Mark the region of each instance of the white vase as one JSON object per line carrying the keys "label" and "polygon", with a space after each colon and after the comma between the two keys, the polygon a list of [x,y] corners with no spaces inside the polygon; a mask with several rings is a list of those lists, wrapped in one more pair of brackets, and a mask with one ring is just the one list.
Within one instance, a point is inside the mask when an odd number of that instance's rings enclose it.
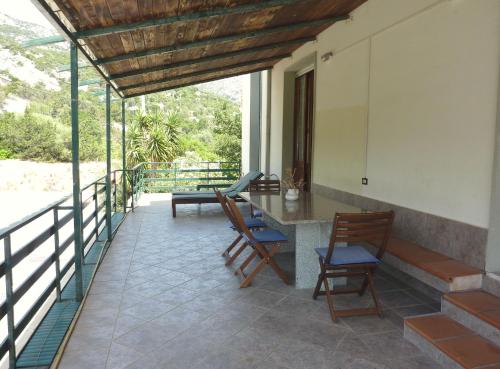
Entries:
{"label": "white vase", "polygon": [[288,189],[285,195],[286,200],[294,201],[298,200],[299,196],[299,190],[297,189]]}

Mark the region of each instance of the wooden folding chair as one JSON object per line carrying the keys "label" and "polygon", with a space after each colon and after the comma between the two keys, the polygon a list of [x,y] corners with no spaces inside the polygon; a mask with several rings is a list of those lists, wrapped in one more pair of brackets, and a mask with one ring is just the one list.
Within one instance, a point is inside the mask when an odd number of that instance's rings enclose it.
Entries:
{"label": "wooden folding chair", "polygon": [[[275,193],[281,191],[281,182],[278,180],[262,180],[254,180],[250,181],[248,190],[251,192],[262,192]],[[261,210],[254,208],[252,204],[250,204],[250,208],[251,216],[255,218],[256,217],[260,217],[263,215]]]}
{"label": "wooden folding chair", "polygon": [[[334,322],[339,317],[367,315],[378,315],[382,318],[382,313],[373,282],[373,274],[384,254],[391,230],[394,217],[394,212],[376,212],[359,214],[336,214],[328,248],[319,248],[315,249],[319,256],[320,269],[321,269],[313,296],[314,300],[319,295],[326,295],[331,317]],[[375,306],[371,308],[345,309],[340,310],[335,308],[334,304],[333,295],[356,293],[363,295],[369,286]],[[339,287],[330,287],[328,279],[359,276],[364,278],[359,288]],[[377,254],[373,255],[361,245],[367,242],[379,248]],[[339,243],[348,243],[346,247],[334,247]],[[325,291],[320,291],[322,283]]]}
{"label": "wooden folding chair", "polygon": [[[235,272],[235,274],[241,274],[243,278],[239,288],[248,287],[256,276],[265,266],[269,265],[282,280],[287,284],[289,284],[288,278],[282,269],[277,264],[273,257],[279,250],[282,243],[287,242],[287,237],[278,231],[270,229],[258,231],[251,231],[246,225],[243,217],[235,202],[231,199],[226,199],[230,210],[240,232],[246,243],[252,247],[253,251]],[[245,270],[256,257],[260,258],[253,270],[246,275]]]}
{"label": "wooden folding chair", "polygon": [[[231,211],[228,206],[227,199],[220,191],[216,191],[217,200],[218,199],[225,214],[231,223],[231,228],[237,232],[238,232],[238,236],[236,238],[226,249],[221,255],[227,259],[225,263],[226,266],[231,265],[234,261],[244,250],[248,246],[245,241],[235,252],[231,254],[231,252],[240,242],[243,238],[235,221]],[[262,220],[251,217],[247,218],[244,218],[244,222],[249,229],[261,229],[266,227],[266,224]]]}

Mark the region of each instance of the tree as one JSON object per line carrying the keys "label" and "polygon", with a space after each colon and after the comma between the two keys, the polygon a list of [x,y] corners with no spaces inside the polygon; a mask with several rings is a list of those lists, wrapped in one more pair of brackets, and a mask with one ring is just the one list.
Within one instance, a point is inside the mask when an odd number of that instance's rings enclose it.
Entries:
{"label": "tree", "polygon": [[135,118],[127,131],[127,161],[130,166],[134,166],[141,162],[172,162],[180,153],[180,148],[178,128],[179,117],[174,114],[170,114],[166,118],[162,113],[146,114],[139,113]]}
{"label": "tree", "polygon": [[238,107],[231,105],[224,101],[215,112],[213,121],[215,137],[215,151],[222,160],[228,161],[241,162],[241,112]]}

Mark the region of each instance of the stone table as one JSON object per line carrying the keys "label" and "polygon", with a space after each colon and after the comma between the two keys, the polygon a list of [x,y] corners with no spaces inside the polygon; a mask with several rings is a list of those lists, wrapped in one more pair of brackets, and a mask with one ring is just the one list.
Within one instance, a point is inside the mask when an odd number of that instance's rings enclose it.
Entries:
{"label": "stone table", "polygon": [[284,190],[282,193],[260,192],[242,192],[239,196],[263,212],[264,220],[269,226],[286,234],[288,238],[288,243],[282,251],[295,253],[295,288],[311,288],[315,286],[319,272],[318,256],[313,249],[320,247],[327,247],[329,242],[335,213],[356,213],[363,212],[363,209],[343,203],[315,193],[300,193],[298,201],[286,201]]}

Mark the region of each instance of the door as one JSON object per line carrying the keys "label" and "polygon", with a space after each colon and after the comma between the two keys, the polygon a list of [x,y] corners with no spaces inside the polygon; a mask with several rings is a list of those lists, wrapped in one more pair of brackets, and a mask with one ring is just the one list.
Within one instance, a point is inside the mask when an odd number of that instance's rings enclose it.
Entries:
{"label": "door", "polygon": [[297,77],[295,81],[294,114],[294,139],[293,162],[293,169],[295,172],[295,180],[303,180],[304,184],[304,191],[310,191],[311,186],[312,144],[314,97],[314,70],[310,71]]}

